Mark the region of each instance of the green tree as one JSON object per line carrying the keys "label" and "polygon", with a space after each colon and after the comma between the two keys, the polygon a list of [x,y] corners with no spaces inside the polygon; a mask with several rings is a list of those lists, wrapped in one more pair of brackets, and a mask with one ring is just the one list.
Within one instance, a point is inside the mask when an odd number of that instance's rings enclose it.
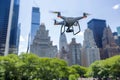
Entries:
{"label": "green tree", "polygon": [[72,73],[69,77],[69,80],[77,80],[75,76],[76,75],[72,75]]}
{"label": "green tree", "polygon": [[105,78],[109,76],[109,67],[108,69],[109,65],[105,64],[105,61],[103,60],[99,60],[101,61],[96,61],[90,65],[89,69],[87,73],[87,76],[97,78],[101,79],[99,78]]}
{"label": "green tree", "polygon": [[71,67],[75,69],[79,75],[81,77],[85,77],[86,71],[87,73],[88,68],[78,65],[72,65]]}
{"label": "green tree", "polygon": [[26,80],[30,80],[39,79],[38,72],[38,71],[40,67],[40,61],[38,56],[34,54],[30,53],[28,54],[24,53],[20,55],[19,58],[23,63],[24,64],[20,67],[21,79]]}
{"label": "green tree", "polygon": [[2,63],[3,61],[3,56],[0,56],[0,80],[4,80],[4,76],[5,68],[4,68]]}
{"label": "green tree", "polygon": [[20,78],[19,74],[20,76],[19,71],[20,71],[19,67],[20,67],[22,63],[19,59],[17,55],[13,54],[12,54],[5,56],[0,60],[0,64],[3,70],[2,72],[4,75],[3,76],[5,80],[13,80],[11,79],[16,80],[20,80]]}
{"label": "green tree", "polygon": [[51,80],[49,79],[53,80],[51,79],[57,79],[61,78],[65,76],[64,73],[65,75],[65,68],[67,67],[67,63],[63,60],[62,60],[55,58],[40,58],[40,66],[41,66],[39,70],[40,74],[40,79],[45,80]]}
{"label": "green tree", "polygon": [[120,56],[118,55],[113,57],[112,57],[107,60],[108,61],[109,61],[111,66],[110,69],[110,75],[113,79],[120,80]]}
{"label": "green tree", "polygon": [[120,72],[120,69],[119,71],[120,65],[120,56],[117,55],[117,56],[112,57],[105,60],[103,60],[97,61],[91,64],[87,73],[88,76],[102,78],[104,79],[108,78],[112,78],[113,80],[116,79],[117,80],[118,79],[119,80],[120,78],[120,74],[119,76]]}

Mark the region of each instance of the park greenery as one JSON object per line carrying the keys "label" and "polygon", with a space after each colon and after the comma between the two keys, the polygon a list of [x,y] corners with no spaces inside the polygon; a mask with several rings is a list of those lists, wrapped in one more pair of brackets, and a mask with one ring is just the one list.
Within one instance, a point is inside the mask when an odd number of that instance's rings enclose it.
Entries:
{"label": "park greenery", "polygon": [[92,77],[101,79],[102,77],[105,80],[107,78],[112,78],[112,80],[120,80],[120,56],[116,56],[109,58],[105,60],[102,60],[96,61],[89,66],[90,67],[84,67],[79,65],[75,65],[69,66],[66,64],[68,63],[63,60],[56,58],[50,58],[44,57],[46,58],[38,57],[37,55],[30,53],[31,54],[26,53],[22,53],[21,55],[10,54],[6,56],[0,56],[0,80],[77,80],[77,78],[82,77]]}

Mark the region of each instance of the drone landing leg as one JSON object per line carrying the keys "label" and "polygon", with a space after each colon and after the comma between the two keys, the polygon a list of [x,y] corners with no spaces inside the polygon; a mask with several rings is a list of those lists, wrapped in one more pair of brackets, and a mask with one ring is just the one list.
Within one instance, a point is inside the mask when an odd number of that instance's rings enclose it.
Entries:
{"label": "drone landing leg", "polygon": [[73,35],[75,35],[74,31],[74,27],[72,25]]}
{"label": "drone landing leg", "polygon": [[78,20],[77,22],[79,29],[79,31],[75,33],[73,32],[74,35],[78,34],[81,30],[80,27]]}
{"label": "drone landing leg", "polygon": [[[63,24],[61,27],[61,36],[65,31],[65,26]],[[62,33],[63,26],[64,28],[63,32]]]}

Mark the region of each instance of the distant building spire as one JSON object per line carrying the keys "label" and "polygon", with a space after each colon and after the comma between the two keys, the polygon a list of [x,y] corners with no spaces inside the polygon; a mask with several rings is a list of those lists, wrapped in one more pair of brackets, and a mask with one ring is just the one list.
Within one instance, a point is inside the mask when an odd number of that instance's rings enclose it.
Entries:
{"label": "distant building spire", "polygon": [[63,35],[60,34],[59,43],[59,50],[60,50],[64,47],[65,50],[68,51],[67,40],[65,33],[61,34]]}

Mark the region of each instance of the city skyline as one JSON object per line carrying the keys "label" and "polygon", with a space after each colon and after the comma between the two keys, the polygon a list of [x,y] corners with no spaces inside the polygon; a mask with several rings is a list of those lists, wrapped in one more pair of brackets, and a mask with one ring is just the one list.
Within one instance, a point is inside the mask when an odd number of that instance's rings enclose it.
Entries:
{"label": "city skyline", "polygon": [[[44,1],[40,0],[39,1],[35,0],[30,0],[28,5],[27,0],[21,0],[20,8],[20,12],[19,21],[21,24],[21,39],[22,39],[20,43],[20,52],[26,52],[27,43],[28,39],[27,41],[28,34],[30,30],[31,23],[30,23],[31,18],[32,6],[41,8],[40,9],[41,17],[41,22],[45,23],[47,30],[49,30],[49,37],[50,35],[52,42],[53,40],[54,45],[57,45],[59,48],[59,42],[60,30],[60,26],[54,26],[53,23],[53,19],[56,18],[56,15],[49,13],[52,10],[57,10],[62,11],[62,15],[69,16],[82,16],[83,11],[84,12],[87,12],[91,14],[88,18],[85,19],[80,21],[79,22],[81,26],[81,30],[82,30],[79,35],[67,34],[66,35],[69,44],[72,38],[74,37],[78,43],[83,43],[83,33],[84,31],[87,27],[87,22],[94,18],[106,20],[107,25],[110,25],[112,32],[117,31],[116,28],[116,27],[120,26],[120,22],[119,24],[120,18],[119,14],[120,10],[119,8],[120,6],[120,2],[117,0],[105,0],[107,1],[101,0],[102,1],[95,0],[91,1],[91,2],[87,0],[70,0],[72,1],[67,0],[66,1],[62,0],[58,1],[53,0],[49,1],[45,0]],[[67,4],[68,2],[69,1],[69,5]],[[26,5],[27,3],[27,7]]]}

